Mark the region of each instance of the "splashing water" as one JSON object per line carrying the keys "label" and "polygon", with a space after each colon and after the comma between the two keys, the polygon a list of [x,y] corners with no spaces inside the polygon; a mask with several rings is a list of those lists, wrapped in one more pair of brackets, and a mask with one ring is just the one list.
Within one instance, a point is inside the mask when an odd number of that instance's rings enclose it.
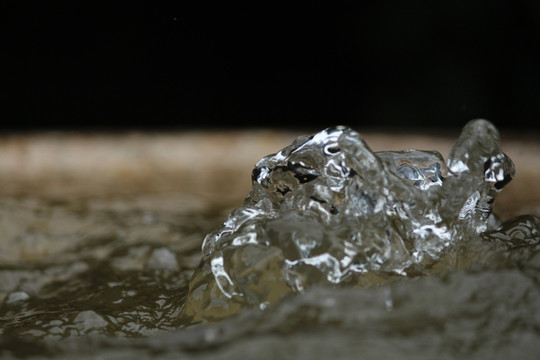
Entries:
{"label": "splashing water", "polygon": [[467,267],[472,264],[496,262],[496,249],[501,246],[514,247],[518,243],[536,244],[539,239],[537,218],[527,217],[516,219],[502,226],[491,213],[495,197],[514,176],[514,163],[501,151],[498,131],[489,121],[475,120],[465,126],[446,163],[437,151],[408,150],[395,152],[372,152],[357,132],[345,127],[330,128],[309,137],[301,137],[279,152],[264,158],[257,163],[252,174],[253,186],[243,205],[232,212],[222,227],[206,236],[203,245],[203,261],[191,280],[189,292],[182,316],[188,323],[219,320],[247,308],[264,308],[277,302],[289,293],[302,293],[314,285],[351,285],[374,286],[406,277],[432,274]]}
{"label": "splashing water", "polygon": [[0,241],[0,357],[78,359],[111,358],[262,358],[358,358],[445,358],[536,359],[540,347],[540,219],[529,214],[502,222],[491,212],[496,196],[514,176],[514,163],[501,151],[499,133],[490,122],[478,120],[468,123],[446,161],[438,152],[416,150],[372,152],[357,132],[345,127],[330,128],[315,135],[296,139],[290,146],[257,162],[252,174],[253,186],[243,205],[232,211],[219,229],[226,214],[220,209],[188,204],[187,198],[128,199],[92,200],[86,204],[23,204],[17,199],[0,201],[0,225],[3,231]]}

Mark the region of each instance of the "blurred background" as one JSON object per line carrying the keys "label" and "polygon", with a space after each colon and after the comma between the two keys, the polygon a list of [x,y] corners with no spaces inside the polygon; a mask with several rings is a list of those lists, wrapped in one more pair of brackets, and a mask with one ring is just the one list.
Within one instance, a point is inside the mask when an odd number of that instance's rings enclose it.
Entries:
{"label": "blurred background", "polygon": [[465,123],[474,118],[488,118],[501,130],[504,151],[515,161],[518,175],[498,200],[500,214],[533,213],[540,211],[540,121],[540,2],[532,0],[476,0],[437,2],[395,0],[349,4],[270,2],[242,6],[224,2],[217,4],[180,1],[137,3],[106,3],[80,1],[68,3],[5,1],[0,4],[3,69],[0,126],[0,195],[73,199],[146,194],[172,200],[172,193],[235,207],[249,191],[251,167],[262,157],[289,144],[297,136],[342,123],[360,131],[373,150],[435,149],[446,157]]}
{"label": "blurred background", "polygon": [[340,5],[317,1],[302,5],[289,2],[266,2],[248,6],[220,3],[175,1],[139,3],[106,3],[80,1],[60,4],[6,0],[0,6],[4,68],[1,131],[51,130],[157,130],[263,128],[318,129],[337,124],[346,124],[356,128],[441,130],[447,128],[461,128],[470,118],[488,118],[501,129],[540,129],[540,2],[533,0],[474,0],[437,2],[394,0]]}

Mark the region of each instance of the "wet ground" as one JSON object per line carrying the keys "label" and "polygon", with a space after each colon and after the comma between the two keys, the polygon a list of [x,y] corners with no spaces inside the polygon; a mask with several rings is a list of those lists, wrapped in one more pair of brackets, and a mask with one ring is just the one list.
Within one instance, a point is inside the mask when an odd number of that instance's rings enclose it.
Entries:
{"label": "wet ground", "polygon": [[[540,351],[540,254],[536,249],[520,255],[516,248],[495,265],[470,267],[436,276],[407,279],[372,288],[314,288],[302,295],[288,297],[283,302],[264,311],[249,310],[219,324],[186,327],[178,320],[189,280],[201,257],[200,247],[205,234],[221,225],[231,209],[238,206],[249,182],[251,157],[218,168],[211,177],[205,172],[215,155],[203,156],[192,167],[170,164],[167,171],[154,164],[168,155],[153,156],[147,143],[146,162],[154,165],[154,174],[162,174],[162,183],[156,184],[146,172],[125,164],[123,177],[99,164],[86,171],[105,185],[82,194],[79,187],[85,176],[65,171],[76,166],[53,161],[51,167],[66,166],[64,172],[17,174],[22,183],[32,184],[32,192],[26,194],[20,185],[9,185],[9,176],[3,173],[3,194],[0,198],[0,353],[3,358],[134,358],[254,358],[409,358],[535,358]],[[540,216],[540,203],[531,187],[528,195],[514,195],[512,200],[501,197],[496,209],[505,219],[524,213]],[[289,136],[273,137],[265,143],[267,147],[253,153],[253,161],[282,147],[279,142],[289,143]],[[533,159],[540,155],[531,151],[536,144],[525,142],[521,152]],[[519,183],[520,163],[509,154],[516,163],[518,185],[528,183],[539,184],[530,178]],[[239,183],[227,184],[225,174],[238,174]],[[61,187],[49,185],[56,180],[63,182],[67,196],[62,196]],[[209,188],[208,192],[194,179],[198,177]],[[524,194],[524,188],[507,193]],[[192,184],[193,191],[185,191],[186,184]],[[182,148],[171,145],[176,155]],[[154,154],[167,154],[160,147]],[[134,160],[127,154],[122,161]],[[216,194],[225,194],[218,202]],[[113,152],[112,159],[122,158]],[[85,160],[89,167],[93,159]]]}

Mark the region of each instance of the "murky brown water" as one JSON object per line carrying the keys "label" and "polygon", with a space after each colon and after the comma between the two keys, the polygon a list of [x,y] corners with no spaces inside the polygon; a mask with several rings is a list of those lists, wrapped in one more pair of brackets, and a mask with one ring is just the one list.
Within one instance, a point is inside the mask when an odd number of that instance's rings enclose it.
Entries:
{"label": "murky brown water", "polygon": [[184,329],[178,321],[178,314],[187,289],[187,284],[200,259],[200,246],[204,235],[221,224],[230,209],[208,209],[202,203],[182,201],[182,196],[148,196],[143,200],[134,198],[91,200],[85,202],[52,204],[34,199],[2,199],[0,207],[3,238],[0,267],[0,323],[1,333],[0,354],[5,358],[16,357],[82,359],[107,358],[235,358],[294,358],[301,355],[313,358],[463,358],[535,358],[540,348],[540,253],[516,257],[507,263],[452,272],[441,276],[406,280],[372,289],[352,288],[315,288],[301,296],[288,298],[281,304],[266,311],[248,311],[217,325],[200,325]]}
{"label": "murky brown water", "polygon": [[[125,337],[139,337],[179,327],[178,312],[189,279],[200,258],[200,247],[202,236],[220,223],[225,215],[223,209],[207,209],[203,203],[170,194],[135,198],[94,200],[72,203],[51,203],[28,198],[22,199],[5,198],[0,201],[2,240],[0,254],[0,329],[5,349],[17,348],[13,339],[25,338],[55,340],[92,334]],[[32,350],[24,347],[19,350]]]}
{"label": "murky brown water", "polygon": [[[57,358],[61,359],[130,358],[269,358],[365,358],[438,359],[471,358],[504,359],[512,358],[535,359],[540,352],[540,248],[517,248],[498,252],[497,261],[481,264],[474,264],[474,256],[469,257],[470,263],[458,270],[441,271],[439,275],[400,280],[369,288],[353,287],[316,287],[299,296],[291,296],[264,311],[248,310],[218,324],[184,327],[178,317],[187,291],[187,285],[201,258],[201,245],[204,235],[221,225],[232,208],[239,206],[238,202],[207,203],[199,197],[170,192],[131,196],[115,196],[55,201],[29,196],[5,196],[0,199],[0,356],[4,358]],[[526,211],[539,216],[540,210],[529,205],[525,208],[515,207],[504,218]]]}

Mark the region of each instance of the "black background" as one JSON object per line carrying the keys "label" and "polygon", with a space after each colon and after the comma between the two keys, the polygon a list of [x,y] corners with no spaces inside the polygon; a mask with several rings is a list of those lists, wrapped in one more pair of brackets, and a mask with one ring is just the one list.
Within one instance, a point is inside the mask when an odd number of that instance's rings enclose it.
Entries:
{"label": "black background", "polygon": [[1,7],[2,54],[5,60],[2,102],[1,129],[11,131],[53,129],[179,129],[261,127],[298,128],[316,128],[344,124],[356,127],[436,129],[460,127],[472,118],[487,118],[501,128],[540,129],[540,2],[535,0],[417,1],[394,0],[341,5],[324,2],[296,5],[291,3],[263,2],[250,6],[203,2],[155,2],[144,4],[106,4],[75,2],[56,5],[50,2],[3,1]]}

